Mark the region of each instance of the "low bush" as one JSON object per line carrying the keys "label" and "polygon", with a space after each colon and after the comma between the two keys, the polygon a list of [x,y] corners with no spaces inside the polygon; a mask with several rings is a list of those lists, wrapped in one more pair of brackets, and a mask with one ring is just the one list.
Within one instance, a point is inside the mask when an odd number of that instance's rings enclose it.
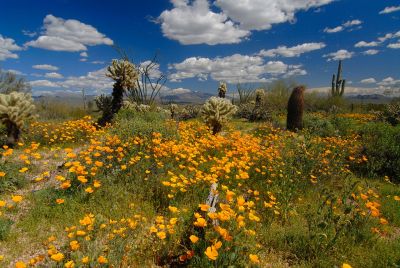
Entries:
{"label": "low bush", "polygon": [[393,127],[386,123],[367,123],[361,130],[362,142],[364,146],[363,152],[368,159],[366,164],[361,171],[364,175],[373,176],[388,176],[393,181],[400,182],[400,126]]}

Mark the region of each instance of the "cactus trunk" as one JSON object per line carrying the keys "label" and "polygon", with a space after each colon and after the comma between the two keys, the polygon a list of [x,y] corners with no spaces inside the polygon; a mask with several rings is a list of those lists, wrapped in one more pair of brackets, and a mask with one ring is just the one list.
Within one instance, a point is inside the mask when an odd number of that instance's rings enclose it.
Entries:
{"label": "cactus trunk", "polygon": [[16,124],[10,121],[6,124],[7,134],[7,145],[12,148],[19,140],[20,136],[20,130]]}

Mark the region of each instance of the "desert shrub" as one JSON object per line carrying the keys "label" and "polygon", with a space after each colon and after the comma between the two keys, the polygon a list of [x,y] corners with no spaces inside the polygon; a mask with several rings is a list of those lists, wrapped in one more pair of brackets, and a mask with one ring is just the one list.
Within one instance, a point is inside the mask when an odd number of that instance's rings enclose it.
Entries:
{"label": "desert shrub", "polygon": [[79,119],[87,115],[87,112],[80,106],[68,104],[58,101],[52,101],[41,101],[36,103],[38,117],[42,120],[58,120],[75,119]]}
{"label": "desert shrub", "polygon": [[199,116],[201,108],[199,106],[195,105],[186,105],[178,114],[178,119],[181,120],[188,120],[196,118]]}
{"label": "desert shrub", "polygon": [[386,123],[370,123],[364,125],[360,132],[364,148],[363,153],[367,156],[368,160],[361,170],[363,174],[370,176],[388,176],[392,181],[400,182],[400,126],[393,127]]}
{"label": "desert shrub", "polygon": [[395,126],[400,124],[400,102],[396,103],[392,103],[387,105],[383,111],[377,113],[378,120],[390,123],[393,126]]}
{"label": "desert shrub", "polygon": [[312,133],[319,136],[326,137],[333,136],[337,134],[336,130],[334,126],[327,117],[326,118],[323,114],[317,113],[310,113],[305,115],[304,120],[304,127],[310,131]]}
{"label": "desert shrub", "polygon": [[164,113],[154,111],[142,112],[138,112],[134,110],[128,109],[122,109],[117,115],[115,119],[116,124],[115,128],[111,129],[111,133],[116,134],[122,139],[137,136],[150,136],[154,132],[160,133],[164,136],[174,136],[176,133],[176,127],[167,123],[166,121],[167,115]]}

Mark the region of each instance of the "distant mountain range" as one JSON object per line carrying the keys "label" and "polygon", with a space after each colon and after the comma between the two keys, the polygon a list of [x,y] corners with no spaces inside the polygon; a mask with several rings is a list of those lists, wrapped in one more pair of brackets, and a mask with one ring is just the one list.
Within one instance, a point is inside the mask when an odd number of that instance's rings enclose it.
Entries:
{"label": "distant mountain range", "polygon": [[[197,91],[192,91],[190,92],[181,93],[177,94],[160,96],[159,99],[162,103],[193,104],[200,104],[205,102],[209,98],[215,95],[208,93]],[[61,102],[69,104],[78,106],[83,104],[82,94],[76,93],[65,92],[60,94],[54,95],[45,95],[33,96],[34,100],[38,102]],[[375,103],[386,103],[391,101],[392,97],[387,96],[380,94],[360,94],[350,93],[344,97],[352,102]],[[94,95],[85,95],[86,102],[93,101],[96,96]],[[321,93],[321,96],[326,96],[327,94],[318,90],[317,92]]]}

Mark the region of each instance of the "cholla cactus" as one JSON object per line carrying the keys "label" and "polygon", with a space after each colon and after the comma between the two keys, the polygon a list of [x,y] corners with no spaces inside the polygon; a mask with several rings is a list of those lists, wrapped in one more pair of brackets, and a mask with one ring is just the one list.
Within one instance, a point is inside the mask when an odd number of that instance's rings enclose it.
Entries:
{"label": "cholla cactus", "polygon": [[12,147],[19,139],[25,123],[35,117],[34,114],[35,106],[34,106],[32,97],[29,94],[16,92],[13,92],[9,94],[0,94],[0,119],[2,123],[6,126],[8,139],[7,144]]}
{"label": "cholla cactus", "polygon": [[132,102],[132,101],[125,100],[124,102],[123,100],[123,107],[126,109],[132,110],[136,111],[136,110],[138,106],[136,102]]}
{"label": "cholla cactus", "polygon": [[223,125],[229,118],[231,116],[237,111],[237,107],[231,103],[231,101],[223,98],[215,97],[211,97],[203,106],[201,111],[202,115],[205,120],[206,124],[211,128],[214,135],[221,131]]}
{"label": "cholla cactus", "polygon": [[151,106],[143,104],[141,104],[136,107],[136,111],[142,113],[149,112],[151,110]]}
{"label": "cholla cactus", "polygon": [[260,106],[262,101],[263,95],[264,97],[265,91],[262,89],[257,89],[255,92],[255,104],[256,106]]}
{"label": "cholla cactus", "polygon": [[218,96],[221,98],[225,98],[225,97],[227,90],[227,86],[225,82],[220,82],[218,89]]}
{"label": "cholla cactus", "polygon": [[127,60],[113,60],[111,65],[107,68],[108,73],[105,75],[111,78],[115,81],[120,84],[120,85],[124,90],[128,88],[133,88],[138,78],[139,74],[134,64]]}
{"label": "cholla cactus", "polygon": [[120,110],[123,105],[123,94],[126,89],[135,87],[138,79],[139,75],[138,71],[134,64],[124,59],[122,60],[113,60],[111,65],[107,69],[106,76],[112,78],[115,82],[113,86],[112,99],[111,114],[106,118],[100,118],[99,123],[102,126],[112,121],[114,115]]}
{"label": "cholla cactus", "polygon": [[169,110],[171,115],[171,117],[173,120],[176,116],[178,108],[178,105],[174,104],[170,104],[169,106]]}

